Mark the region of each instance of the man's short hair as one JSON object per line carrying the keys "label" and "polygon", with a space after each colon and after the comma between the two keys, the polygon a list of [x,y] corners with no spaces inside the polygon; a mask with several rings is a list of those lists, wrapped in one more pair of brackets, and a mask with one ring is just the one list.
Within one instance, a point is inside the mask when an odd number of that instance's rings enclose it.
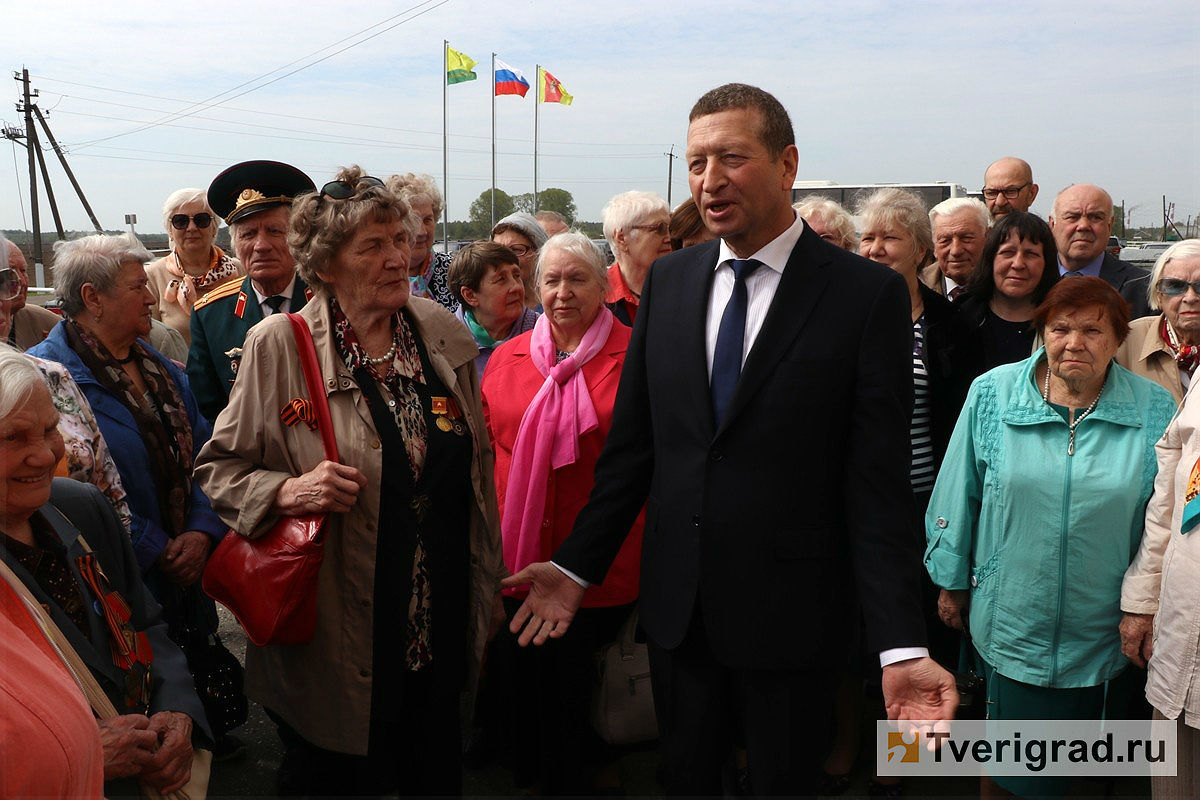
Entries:
{"label": "man's short hair", "polygon": [[731,110],[753,109],[758,111],[762,122],[759,132],[759,138],[773,159],[777,159],[787,147],[795,144],[794,132],[790,118],[784,106],[771,94],[757,87],[739,83],[730,83],[708,91],[696,101],[689,115],[689,124],[700,117]]}
{"label": "man's short hair", "polygon": [[564,216],[558,212],[550,210],[539,210],[534,216],[540,223],[544,223],[547,221],[552,221],[560,223],[564,225],[568,225],[568,223]]}
{"label": "man's short hair", "polygon": [[986,205],[981,201],[972,197],[955,197],[942,201],[931,208],[928,214],[932,225],[936,225],[936,219],[940,216],[952,216],[962,211],[969,210],[975,214],[981,227],[985,234],[993,222],[991,214]]}

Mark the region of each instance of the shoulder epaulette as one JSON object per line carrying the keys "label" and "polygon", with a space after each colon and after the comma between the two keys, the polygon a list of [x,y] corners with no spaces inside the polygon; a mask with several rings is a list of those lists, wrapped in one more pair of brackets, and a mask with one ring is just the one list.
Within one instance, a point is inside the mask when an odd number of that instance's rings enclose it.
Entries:
{"label": "shoulder epaulette", "polygon": [[198,310],[204,306],[212,302],[238,293],[244,280],[244,276],[235,276],[214,287],[197,300],[192,311]]}

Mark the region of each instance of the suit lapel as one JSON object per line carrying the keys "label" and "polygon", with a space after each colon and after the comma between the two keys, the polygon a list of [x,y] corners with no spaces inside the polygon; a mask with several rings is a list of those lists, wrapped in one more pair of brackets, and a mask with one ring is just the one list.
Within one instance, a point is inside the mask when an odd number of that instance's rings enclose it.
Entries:
{"label": "suit lapel", "polygon": [[763,324],[748,355],[729,409],[717,434],[718,437],[738,415],[766,380],[784,355],[789,351],[822,294],[829,277],[828,269],[829,259],[821,256],[818,245],[819,238],[807,224],[789,258]]}
{"label": "suit lapel", "polygon": [[[707,318],[709,299],[719,252],[719,239],[702,246],[707,248],[699,257],[699,264],[686,266],[686,279],[679,282],[676,317],[679,333],[685,338],[681,346],[674,349],[676,353],[687,354],[686,386],[683,395],[694,403],[691,418],[702,420],[706,431],[711,433],[715,427],[711,398],[707,351]],[[671,286],[663,286],[658,291],[671,290]]]}
{"label": "suit lapel", "polygon": [[[246,334],[252,326],[263,320],[262,311],[250,277],[248,275],[243,281],[241,292],[246,298],[241,320],[241,339],[244,340]],[[237,303],[235,303],[235,317]]]}

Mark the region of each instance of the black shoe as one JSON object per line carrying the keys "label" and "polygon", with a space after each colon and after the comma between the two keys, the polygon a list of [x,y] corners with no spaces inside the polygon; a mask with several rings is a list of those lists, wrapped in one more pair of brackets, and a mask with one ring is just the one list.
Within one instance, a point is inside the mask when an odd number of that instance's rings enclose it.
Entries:
{"label": "black shoe", "polygon": [[224,734],[217,738],[212,749],[214,763],[218,763],[232,760],[243,756],[245,752],[245,745],[239,738],[229,734]]}
{"label": "black shoe", "polygon": [[880,783],[872,779],[868,783],[868,795],[871,797],[881,797],[896,798],[903,797],[905,794],[903,783],[886,784]]}
{"label": "black shoe", "polygon": [[825,797],[833,797],[840,796],[846,792],[851,784],[851,778],[849,774],[838,774],[836,775],[822,772],[818,794]]}

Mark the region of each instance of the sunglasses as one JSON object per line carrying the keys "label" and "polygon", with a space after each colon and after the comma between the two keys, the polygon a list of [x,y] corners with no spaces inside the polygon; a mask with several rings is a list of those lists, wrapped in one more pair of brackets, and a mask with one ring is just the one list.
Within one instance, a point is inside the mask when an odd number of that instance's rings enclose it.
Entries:
{"label": "sunglasses", "polygon": [[173,215],[170,219],[171,226],[178,230],[185,230],[188,226],[189,222],[193,222],[198,229],[205,229],[209,227],[213,220],[213,216],[205,212],[203,212],[190,216],[181,213]]}
{"label": "sunglasses", "polygon": [[6,301],[14,299],[20,295],[22,284],[19,276],[16,271],[10,268],[4,268],[0,270],[0,301]]}
{"label": "sunglasses", "polygon": [[666,222],[661,222],[654,225],[636,225],[631,227],[636,230],[640,230],[650,232],[660,237],[666,237],[669,231],[669,224]]}
{"label": "sunglasses", "polygon": [[336,180],[328,182],[321,188],[320,196],[338,200],[344,200],[353,197],[361,187],[385,187],[384,181],[371,176],[363,176],[354,183],[342,180]]}
{"label": "sunglasses", "polygon": [[1174,297],[1183,295],[1187,293],[1189,287],[1200,296],[1200,281],[1192,282],[1188,282],[1181,279],[1165,278],[1159,281],[1158,287],[1160,292],[1167,296]]}

